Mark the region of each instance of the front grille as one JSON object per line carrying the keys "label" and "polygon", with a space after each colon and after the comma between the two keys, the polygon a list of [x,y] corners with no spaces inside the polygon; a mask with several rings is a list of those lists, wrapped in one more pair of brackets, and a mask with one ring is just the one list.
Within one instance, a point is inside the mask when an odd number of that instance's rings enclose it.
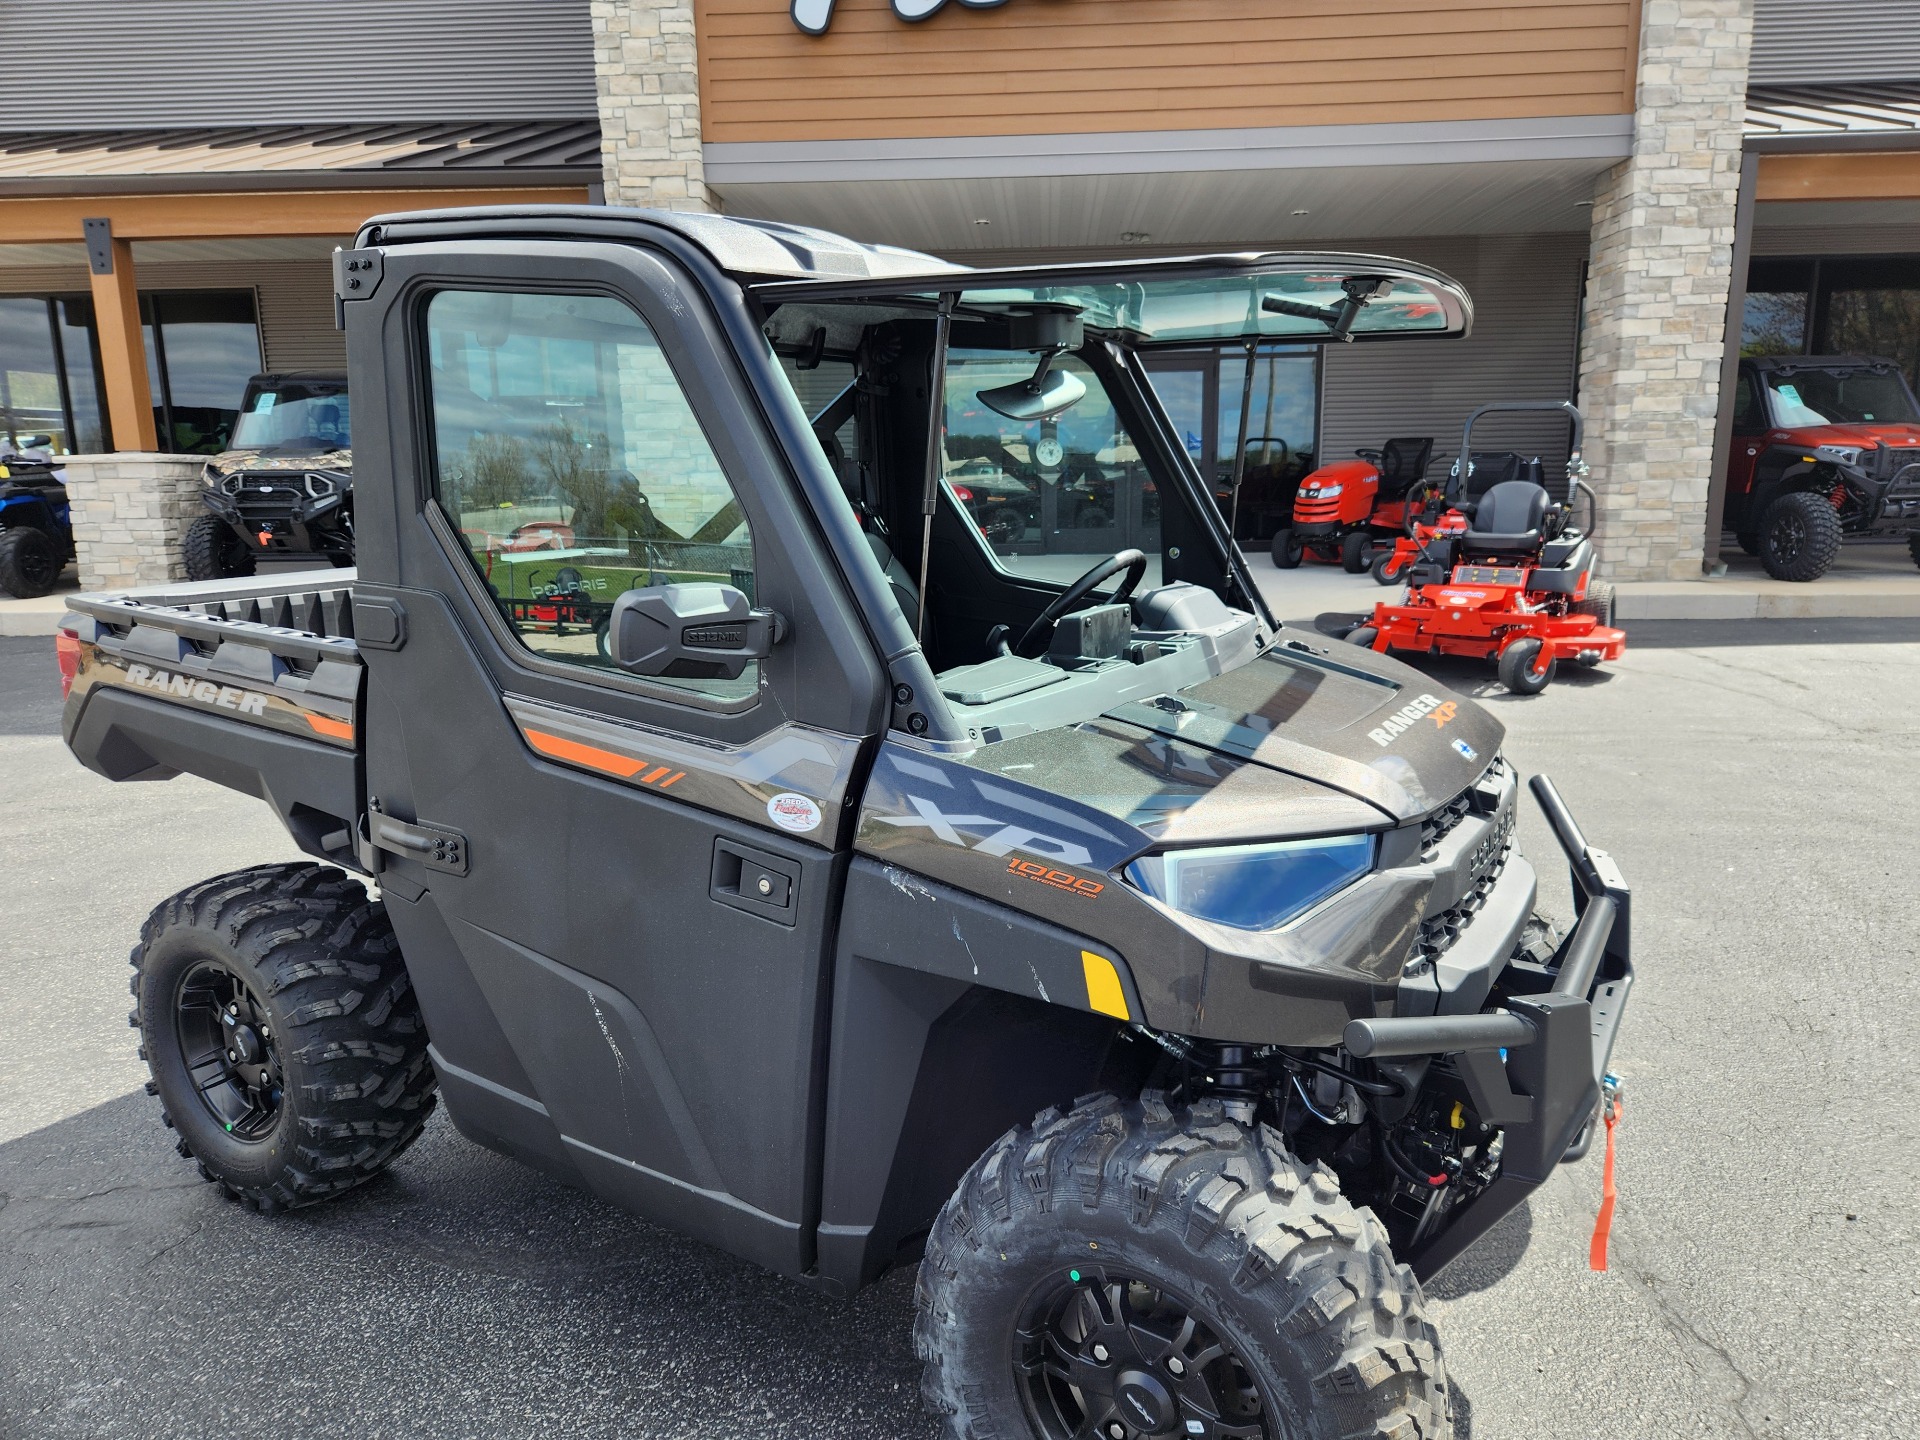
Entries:
{"label": "front grille", "polygon": [[1473,812],[1473,792],[1476,788],[1499,784],[1510,770],[1504,757],[1497,755],[1477,782],[1421,821],[1422,863],[1434,860],[1440,841]]}
{"label": "front grille", "polygon": [[[1456,905],[1422,921],[1405,973],[1417,975],[1426,971],[1459,940],[1500,879],[1513,848],[1516,809],[1509,807],[1466,861],[1471,885]],[[1497,756],[1479,782],[1461,797],[1438,810],[1423,823],[1423,859],[1432,859],[1439,840],[1472,812],[1469,801],[1472,791],[1504,779],[1510,769],[1503,758]],[[1429,838],[1429,826],[1440,827]]]}

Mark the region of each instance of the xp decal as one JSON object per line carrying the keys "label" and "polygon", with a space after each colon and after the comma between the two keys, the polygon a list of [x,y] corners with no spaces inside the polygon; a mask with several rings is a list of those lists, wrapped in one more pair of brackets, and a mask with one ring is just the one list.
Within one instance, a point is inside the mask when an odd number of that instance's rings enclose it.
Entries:
{"label": "xp decal", "polygon": [[[822,35],[828,30],[831,21],[835,0],[791,0],[791,15],[796,27],[811,35]],[[895,15],[903,21],[916,22],[928,19],[943,7],[945,0],[891,0],[891,7]],[[958,0],[965,6],[978,9],[995,8],[1006,0]]]}

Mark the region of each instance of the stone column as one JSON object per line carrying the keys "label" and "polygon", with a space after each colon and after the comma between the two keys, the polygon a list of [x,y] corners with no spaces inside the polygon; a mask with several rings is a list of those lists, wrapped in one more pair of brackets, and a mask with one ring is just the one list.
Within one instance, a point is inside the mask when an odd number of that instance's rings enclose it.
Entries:
{"label": "stone column", "polygon": [[110,591],[158,585],[187,579],[180,544],[188,526],[205,511],[199,495],[206,456],[122,452],[111,454],[67,457],[64,461],[81,587],[87,591]]}
{"label": "stone column", "polygon": [[692,0],[590,0],[602,145],[605,196],[609,204],[689,211],[716,211],[721,208],[705,183],[701,139],[697,62]]}
{"label": "stone column", "polygon": [[1633,154],[1603,177],[1596,191],[1580,365],[1580,400],[1588,425],[1587,450],[1602,508],[1598,545],[1603,570],[1616,579],[1698,579],[1725,334],[1754,0],[1644,0]]}

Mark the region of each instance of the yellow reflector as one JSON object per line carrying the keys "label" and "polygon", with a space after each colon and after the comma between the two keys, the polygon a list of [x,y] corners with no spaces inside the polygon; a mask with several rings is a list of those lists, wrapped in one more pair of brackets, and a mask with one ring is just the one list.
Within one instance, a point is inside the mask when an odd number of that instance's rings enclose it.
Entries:
{"label": "yellow reflector", "polygon": [[1082,956],[1089,1009],[1123,1020],[1131,1020],[1130,1014],[1116,968],[1111,960],[1092,952],[1083,951]]}

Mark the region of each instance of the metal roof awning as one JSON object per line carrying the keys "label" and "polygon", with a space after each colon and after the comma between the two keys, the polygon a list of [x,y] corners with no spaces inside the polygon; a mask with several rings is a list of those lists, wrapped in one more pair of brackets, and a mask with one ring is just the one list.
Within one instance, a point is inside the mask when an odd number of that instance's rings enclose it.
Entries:
{"label": "metal roof awning", "polygon": [[0,195],[125,194],[145,191],[305,189],[515,185],[589,184],[601,178],[600,129],[596,120],[522,122],[214,127],[194,129],[0,132]]}
{"label": "metal roof awning", "polygon": [[1748,92],[1744,129],[1747,149],[1764,151],[1833,151],[1920,148],[1920,82],[1862,84],[1782,87],[1754,86]]}

